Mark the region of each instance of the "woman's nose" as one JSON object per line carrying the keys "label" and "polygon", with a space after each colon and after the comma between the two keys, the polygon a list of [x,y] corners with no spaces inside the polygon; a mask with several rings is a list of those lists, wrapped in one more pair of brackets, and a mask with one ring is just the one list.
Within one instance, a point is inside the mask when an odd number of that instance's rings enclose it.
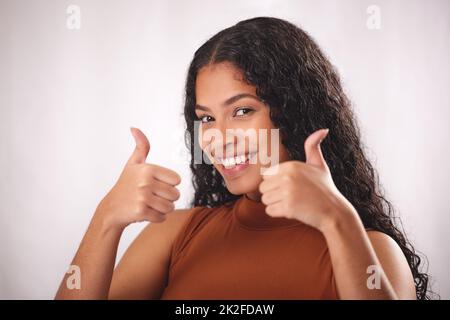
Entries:
{"label": "woman's nose", "polygon": [[213,127],[221,137],[214,137],[213,141],[211,141],[211,146],[215,153],[225,155],[229,154],[230,155],[234,154],[234,149],[237,142],[236,130],[233,126],[226,122],[222,122],[216,121]]}

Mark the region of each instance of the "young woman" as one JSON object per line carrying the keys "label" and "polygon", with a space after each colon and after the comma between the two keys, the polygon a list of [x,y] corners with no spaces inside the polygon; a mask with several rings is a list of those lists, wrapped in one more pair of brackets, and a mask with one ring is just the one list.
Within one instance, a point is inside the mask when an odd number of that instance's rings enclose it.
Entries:
{"label": "young woman", "polygon": [[[137,146],[116,184],[99,204],[72,264],[81,267],[81,289],[69,289],[64,278],[55,298],[110,299],[419,299],[427,299],[428,276],[419,270],[420,259],[402,232],[394,225],[392,205],[381,194],[375,171],[363,151],[359,130],[348,99],[344,93],[337,73],[314,41],[301,29],[281,19],[262,17],[243,21],[216,34],[196,51],[188,72],[184,113],[187,127],[187,141],[191,151],[191,167],[195,193],[191,208],[176,211],[173,204],[179,197],[180,176],[168,169],[145,162],[151,145],[140,130],[131,128]],[[262,169],[267,168],[256,155],[263,146],[261,141],[239,153],[233,153],[225,159],[212,151],[212,143],[219,150],[238,149],[235,137],[224,141],[195,138],[196,120],[204,134],[209,128],[225,134],[227,129],[279,130],[279,148],[268,152],[280,160],[262,175]],[[151,222],[129,247],[115,270],[114,265],[120,236],[127,225],[144,220]],[[197,163],[196,146],[211,159],[212,163]]]}

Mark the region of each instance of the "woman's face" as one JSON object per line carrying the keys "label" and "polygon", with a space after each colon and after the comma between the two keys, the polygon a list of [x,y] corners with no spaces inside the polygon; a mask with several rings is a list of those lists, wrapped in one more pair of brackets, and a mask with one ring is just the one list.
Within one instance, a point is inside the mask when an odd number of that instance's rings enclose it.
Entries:
{"label": "woman's face", "polygon": [[261,173],[263,169],[280,162],[288,160],[287,151],[281,143],[280,137],[276,136],[277,130],[271,131],[274,127],[269,115],[269,107],[262,102],[257,96],[255,87],[244,82],[241,71],[229,63],[219,63],[206,66],[199,70],[196,81],[196,105],[195,112],[200,121],[199,142],[202,149],[222,176],[229,191],[234,195],[247,194],[251,199],[260,200],[260,194],[258,187],[262,180]]}

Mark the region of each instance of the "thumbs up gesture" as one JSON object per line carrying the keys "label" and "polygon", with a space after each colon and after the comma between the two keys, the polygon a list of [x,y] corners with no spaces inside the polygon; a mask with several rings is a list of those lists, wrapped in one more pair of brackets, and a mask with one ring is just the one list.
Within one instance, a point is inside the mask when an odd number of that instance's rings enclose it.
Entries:
{"label": "thumbs up gesture", "polygon": [[341,212],[356,212],[350,203],[338,190],[334,184],[330,171],[321,151],[320,143],[328,135],[328,129],[322,129],[316,131],[307,138],[304,145],[306,157],[306,162],[296,161],[286,161],[269,168],[263,173],[263,180],[258,187],[262,195],[261,201],[266,205],[266,213],[273,217],[283,217],[291,219],[296,219],[321,231],[338,216]]}
{"label": "thumbs up gesture", "polygon": [[174,201],[178,200],[180,194],[178,190],[175,186],[181,182],[181,178],[176,172],[160,166],[146,163],[146,159],[150,150],[150,144],[146,136],[138,128],[131,128],[131,132],[134,138],[136,145],[135,149],[126,164],[117,182],[107,195],[103,198],[98,207],[96,214],[102,215],[108,227],[123,228],[132,223],[141,221],[162,222],[167,218],[164,216],[174,210]]}

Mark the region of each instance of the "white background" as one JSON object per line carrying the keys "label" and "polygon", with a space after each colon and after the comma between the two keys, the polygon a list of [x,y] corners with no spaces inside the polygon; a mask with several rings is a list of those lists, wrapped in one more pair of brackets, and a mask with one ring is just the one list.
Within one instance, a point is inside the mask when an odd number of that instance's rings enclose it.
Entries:
{"label": "white background", "polygon": [[[337,67],[356,110],[370,157],[378,169],[387,197],[393,201],[416,248],[428,256],[434,288],[444,298],[450,298],[449,205],[450,158],[448,121],[450,113],[449,93],[450,1],[260,1],[113,1],[109,0],[37,1],[0,1],[0,299],[51,299],[79,244],[97,204],[115,182],[135,145],[128,127],[139,126],[148,136],[152,146],[148,161],[177,170],[183,178],[178,208],[185,208],[192,195],[186,152],[183,142],[184,125],[182,116],[183,90],[187,68],[195,50],[214,33],[243,19],[264,15],[280,17],[299,25],[312,35]],[[71,30],[66,27],[67,8],[72,3],[81,8],[81,30]],[[369,30],[366,25],[369,16],[366,10],[373,3],[381,8],[381,30]],[[119,257],[145,224],[135,224],[126,230],[119,249]]]}

